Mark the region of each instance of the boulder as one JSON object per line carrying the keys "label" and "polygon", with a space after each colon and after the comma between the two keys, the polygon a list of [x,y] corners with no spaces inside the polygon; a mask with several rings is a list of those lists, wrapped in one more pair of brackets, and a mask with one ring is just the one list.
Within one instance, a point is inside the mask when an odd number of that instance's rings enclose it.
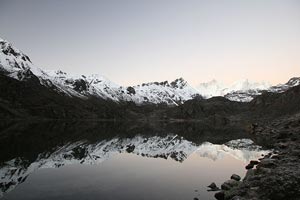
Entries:
{"label": "boulder", "polygon": [[255,160],[251,160],[250,163],[250,164],[255,165],[259,164],[259,161]]}
{"label": "boulder", "polygon": [[240,176],[236,174],[232,174],[231,179],[238,181],[242,180],[241,179],[241,177]]}
{"label": "boulder", "polygon": [[130,86],[131,87],[127,87],[127,90],[128,94],[132,95],[133,93],[133,95],[137,93],[136,92],[134,88]]}
{"label": "boulder", "polygon": [[218,200],[224,200],[225,196],[224,192],[222,191],[215,193],[214,197]]}
{"label": "boulder", "polygon": [[249,163],[245,168],[248,170],[253,168],[255,166],[253,164]]}
{"label": "boulder", "polygon": [[206,187],[209,187],[211,190],[208,191],[216,191],[220,190],[214,182],[212,183],[208,186]]}
{"label": "boulder", "polygon": [[238,181],[231,179],[232,180],[228,180],[221,185],[221,189],[224,190],[230,190],[231,188],[239,185],[239,181]]}

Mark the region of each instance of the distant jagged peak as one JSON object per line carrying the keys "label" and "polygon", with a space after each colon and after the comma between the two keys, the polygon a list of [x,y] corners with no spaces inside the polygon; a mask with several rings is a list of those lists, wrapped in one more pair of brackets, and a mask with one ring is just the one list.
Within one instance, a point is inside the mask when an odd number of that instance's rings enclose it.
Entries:
{"label": "distant jagged peak", "polygon": [[170,85],[168,81],[164,81],[158,82],[160,81],[155,81],[153,82],[147,82],[133,86],[131,87],[138,87],[153,86],[161,86],[170,87]]}
{"label": "distant jagged peak", "polygon": [[89,75],[81,74],[70,73],[65,71],[59,70],[48,70],[46,71],[50,76],[64,78],[75,79],[79,79],[94,80],[92,79],[99,80],[108,80],[107,78],[101,75],[97,74],[93,74]]}
{"label": "distant jagged peak", "polygon": [[289,80],[289,81],[285,84],[293,87],[299,85],[300,85],[300,77],[294,77],[290,79]]}
{"label": "distant jagged peak", "polygon": [[270,88],[271,86],[271,84],[267,82],[263,81],[259,82],[254,81],[250,81],[250,80],[246,78],[237,81],[228,86],[228,91],[226,92],[239,91],[257,90],[265,90]]}
{"label": "distant jagged peak", "polygon": [[176,79],[169,84],[174,88],[177,88],[182,89],[186,86],[188,85],[187,81],[186,81],[181,77],[177,79]]}
{"label": "distant jagged peak", "polygon": [[88,75],[87,74],[86,79],[89,81],[94,84],[104,83],[108,84],[113,87],[120,87],[119,85],[113,82],[105,76],[98,74],[90,74],[92,75]]}
{"label": "distant jagged peak", "polygon": [[212,79],[212,80],[207,82],[201,83],[196,87],[196,88],[203,97],[209,98],[215,96],[220,96],[224,95],[223,92],[223,90],[227,87],[223,83],[216,80],[217,79]]}
{"label": "distant jagged peak", "polygon": [[96,74],[92,74],[88,75],[71,73],[60,70],[48,70],[47,73],[49,76],[54,78],[55,79],[59,79],[70,83],[73,82],[83,81],[87,83],[89,85],[98,85],[96,84],[104,85],[102,84],[108,85],[111,87],[120,87],[120,86],[114,83],[104,76],[102,75]]}
{"label": "distant jagged peak", "polygon": [[175,81],[170,82],[166,80],[167,81],[160,81],[162,82],[157,81],[153,82],[143,83],[132,87],[138,87],[151,86],[155,85],[158,86],[167,87],[178,88],[182,89],[184,87],[188,85],[187,81],[186,81],[181,77],[174,80]]}
{"label": "distant jagged peak", "polygon": [[[4,71],[6,75],[15,79],[20,80],[25,80],[24,77],[27,73],[29,75],[28,71],[30,70],[35,76],[43,77],[47,75],[39,67],[37,67],[33,64],[28,56],[18,49],[12,44],[9,42],[5,40],[0,38],[0,67],[1,71]],[[22,76],[19,75],[22,74]],[[19,78],[22,77],[21,79]]]}
{"label": "distant jagged peak", "polygon": [[1,38],[0,39],[0,51],[6,55],[9,56],[13,56],[19,58],[20,58],[24,61],[26,62],[26,61],[31,63],[31,61],[29,57],[21,51],[15,47],[14,46],[13,44]]}
{"label": "distant jagged peak", "polygon": [[200,83],[197,87],[198,90],[200,94],[208,98],[215,96],[223,96],[229,93],[236,92],[243,92],[255,90],[266,90],[270,88],[271,84],[267,82],[260,82],[250,81],[250,80],[246,78],[234,82],[230,84],[225,84],[214,79],[211,81],[204,83]]}

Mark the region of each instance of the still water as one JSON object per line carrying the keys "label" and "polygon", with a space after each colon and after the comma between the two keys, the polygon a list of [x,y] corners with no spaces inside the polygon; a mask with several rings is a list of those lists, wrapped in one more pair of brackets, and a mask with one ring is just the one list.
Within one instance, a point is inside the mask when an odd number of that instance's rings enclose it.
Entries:
{"label": "still water", "polygon": [[94,123],[88,124],[66,123],[7,125],[3,125],[0,139],[1,149],[0,180],[0,194],[3,199],[106,199],[143,199],[147,200],[160,199],[213,199],[214,192],[207,192],[207,185],[214,181],[218,186],[234,173],[244,176],[246,172],[244,167],[249,160],[256,159],[266,152],[254,143],[248,135],[239,130],[206,130],[193,124],[145,125],[141,126],[124,124],[104,124]]}

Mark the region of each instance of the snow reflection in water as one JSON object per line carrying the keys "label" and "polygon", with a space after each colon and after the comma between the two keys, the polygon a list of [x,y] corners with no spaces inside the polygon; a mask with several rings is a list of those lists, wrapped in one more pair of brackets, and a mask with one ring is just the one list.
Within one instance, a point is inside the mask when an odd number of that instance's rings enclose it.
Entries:
{"label": "snow reflection in water", "polygon": [[[0,183],[2,194],[10,199],[17,199],[21,197],[25,199],[43,199],[54,198],[79,199],[81,195],[86,194],[81,197],[93,199],[100,196],[104,199],[170,199],[192,198],[194,195],[212,199],[212,194],[207,193],[205,186],[213,181],[220,182],[233,173],[240,172],[242,176],[245,172],[244,165],[250,160],[259,158],[263,154],[268,153],[248,139],[234,140],[221,145],[214,144],[207,142],[197,145],[176,135],[169,135],[165,137],[157,136],[150,137],[138,136],[131,138],[114,138],[110,140],[104,140],[94,144],[89,144],[84,141],[69,144],[59,147],[52,152],[41,153],[35,161],[31,162],[17,158],[4,163],[0,170]],[[15,189],[17,185],[24,182],[30,174],[29,180]],[[94,188],[108,187],[105,191]],[[84,186],[90,182],[94,183],[87,188]],[[112,175],[107,178],[103,171]],[[198,189],[198,193],[192,193],[193,189]],[[54,171],[48,168],[60,168]],[[55,189],[56,193],[48,193]],[[50,181],[54,176],[57,180]],[[73,188],[75,182],[77,190]],[[85,181],[86,176],[91,178]],[[119,193],[114,193],[117,188]],[[68,173],[74,172],[73,176]],[[69,179],[73,184],[68,183]],[[137,181],[136,176],[140,177]]]}

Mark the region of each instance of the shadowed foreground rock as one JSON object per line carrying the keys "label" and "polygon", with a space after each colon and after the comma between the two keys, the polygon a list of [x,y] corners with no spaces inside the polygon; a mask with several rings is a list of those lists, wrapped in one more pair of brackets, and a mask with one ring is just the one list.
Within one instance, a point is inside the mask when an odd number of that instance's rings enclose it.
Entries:
{"label": "shadowed foreground rock", "polygon": [[[248,199],[255,200],[299,200],[300,198],[300,114],[297,114],[290,117],[283,117],[265,125],[254,125],[252,133],[256,139],[258,144],[265,146],[265,147],[273,149],[273,152],[266,155],[258,161],[251,161],[246,167],[248,170],[243,180],[234,182],[233,180],[227,181],[222,184],[222,191],[215,194],[216,199],[221,200],[225,199],[226,200]],[[250,165],[252,166],[251,168],[247,167]]]}

